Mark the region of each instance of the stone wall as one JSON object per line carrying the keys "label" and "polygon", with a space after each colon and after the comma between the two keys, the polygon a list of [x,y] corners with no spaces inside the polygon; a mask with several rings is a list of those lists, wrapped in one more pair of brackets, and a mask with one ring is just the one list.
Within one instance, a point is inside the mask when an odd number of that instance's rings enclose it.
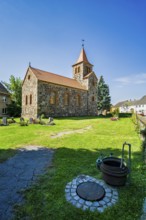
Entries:
{"label": "stone wall", "polygon": [[[51,116],[55,117],[62,116],[83,116],[88,114],[87,107],[87,91],[85,90],[81,90],[62,86],[49,83],[47,83],[39,81],[38,88],[38,106],[39,104],[38,114],[40,115],[44,113],[47,117]],[[55,93],[56,97],[54,105],[50,103],[51,95],[51,93]],[[65,94],[68,94],[69,100],[68,104],[65,103]],[[79,103],[77,103],[77,100],[79,96],[80,98]]]}
{"label": "stone wall", "polygon": [[98,83],[96,75],[95,76],[94,71],[88,78],[88,115],[97,115],[97,83]]}
{"label": "stone wall", "polygon": [[[26,74],[24,82],[22,88],[22,117],[30,118],[31,117],[36,118],[38,114],[37,111],[37,81],[38,81],[34,74],[30,71],[32,70],[28,70],[27,74]],[[30,104],[30,99],[32,99],[32,101]],[[26,95],[27,97],[27,104],[26,101]],[[31,96],[32,98],[29,97]]]}

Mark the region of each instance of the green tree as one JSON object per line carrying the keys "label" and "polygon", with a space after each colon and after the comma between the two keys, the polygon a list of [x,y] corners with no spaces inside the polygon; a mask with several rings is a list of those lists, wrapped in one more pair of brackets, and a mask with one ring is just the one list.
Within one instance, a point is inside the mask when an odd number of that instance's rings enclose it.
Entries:
{"label": "green tree", "polygon": [[105,111],[103,110],[109,111],[111,106],[111,99],[108,85],[105,82],[103,76],[101,76],[98,83],[97,88],[97,108],[99,112]]}
{"label": "green tree", "polygon": [[21,108],[22,92],[22,81],[19,77],[15,77],[12,75],[11,74],[9,81],[9,83],[5,82],[3,82],[3,83],[8,90],[10,92],[11,96],[12,103],[7,106],[8,108],[8,114],[11,116],[20,116],[21,114]]}

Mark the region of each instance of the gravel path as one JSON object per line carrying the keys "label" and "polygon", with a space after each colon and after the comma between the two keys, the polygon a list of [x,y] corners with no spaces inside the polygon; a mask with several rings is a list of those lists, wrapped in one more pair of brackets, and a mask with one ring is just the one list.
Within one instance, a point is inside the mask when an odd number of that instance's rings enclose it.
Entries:
{"label": "gravel path", "polygon": [[21,203],[23,199],[21,192],[25,189],[29,187],[37,178],[38,175],[45,173],[45,168],[46,168],[51,165],[53,155],[54,151],[50,149],[45,148],[38,146],[28,146],[22,149],[19,149],[18,153],[15,156],[0,164],[0,219],[3,220],[9,220],[13,218],[13,206],[18,203]]}

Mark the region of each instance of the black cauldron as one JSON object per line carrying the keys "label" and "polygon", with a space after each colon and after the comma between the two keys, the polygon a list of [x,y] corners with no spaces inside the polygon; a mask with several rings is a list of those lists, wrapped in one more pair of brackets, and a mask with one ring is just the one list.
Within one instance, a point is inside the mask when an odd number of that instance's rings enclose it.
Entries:
{"label": "black cauldron", "polygon": [[128,167],[126,166],[122,160],[122,159],[114,157],[107,157],[103,159],[99,167],[102,173],[102,176],[105,182],[113,186],[121,186],[125,185],[129,171]]}

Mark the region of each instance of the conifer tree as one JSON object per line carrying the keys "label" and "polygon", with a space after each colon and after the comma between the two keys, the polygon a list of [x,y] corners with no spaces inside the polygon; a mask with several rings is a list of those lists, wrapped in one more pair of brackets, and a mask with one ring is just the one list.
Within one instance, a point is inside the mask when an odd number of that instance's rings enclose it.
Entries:
{"label": "conifer tree", "polygon": [[103,110],[109,111],[111,106],[111,99],[108,85],[105,82],[103,76],[101,76],[98,83],[97,88],[97,108],[99,112],[105,111]]}

